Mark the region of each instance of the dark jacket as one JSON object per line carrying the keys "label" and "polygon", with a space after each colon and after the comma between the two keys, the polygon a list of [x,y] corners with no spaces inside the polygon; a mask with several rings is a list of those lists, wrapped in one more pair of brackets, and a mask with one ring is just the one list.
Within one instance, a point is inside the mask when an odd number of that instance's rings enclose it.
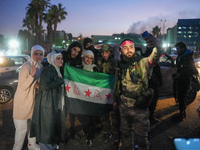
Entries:
{"label": "dark jacket", "polygon": [[64,135],[65,133],[65,119],[66,115],[65,111],[64,88],[64,80],[61,78],[59,78],[56,69],[51,65],[50,65],[45,68],[41,74],[40,79],[39,91],[36,100],[31,125],[31,137],[36,137],[37,142],[40,142],[46,144],[51,144],[55,143],[57,138],[61,140],[65,139]]}
{"label": "dark jacket", "polygon": [[63,59],[63,66],[59,69],[61,70],[61,74],[64,75],[64,69],[65,63],[66,63],[71,66],[75,67],[80,68],[81,62],[82,62],[82,58],[80,56],[79,58],[79,54],[76,58],[70,58],[70,54],[71,55],[69,51],[62,51]]}
{"label": "dark jacket", "polygon": [[185,79],[183,78],[188,78],[188,79],[194,75],[194,74],[198,74],[198,72],[196,68],[195,67],[193,57],[193,51],[192,51],[188,49],[186,49],[186,50],[182,55],[178,56],[176,60],[177,68],[177,73],[180,73],[180,78]]}

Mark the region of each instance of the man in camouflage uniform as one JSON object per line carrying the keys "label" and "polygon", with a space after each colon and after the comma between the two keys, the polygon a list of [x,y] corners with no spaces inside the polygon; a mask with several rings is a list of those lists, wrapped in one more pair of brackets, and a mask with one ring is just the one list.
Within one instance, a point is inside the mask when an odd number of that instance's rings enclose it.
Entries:
{"label": "man in camouflage uniform", "polygon": [[[101,139],[102,142],[106,142],[113,136],[115,141],[118,143],[119,139],[120,127],[119,120],[119,111],[118,107],[115,107],[113,110],[113,106],[112,104],[108,104],[110,105],[110,113],[105,116],[102,117],[103,123],[103,135]],[[114,60],[114,49],[111,45],[107,44],[104,44],[101,49],[101,52],[102,58],[97,61],[97,64],[98,72],[104,73],[112,75],[115,75],[116,69],[118,62],[119,61]]]}
{"label": "man in camouflage uniform", "polygon": [[148,106],[153,94],[153,90],[148,88],[148,81],[150,72],[150,68],[157,64],[162,53],[161,43],[158,39],[151,35],[150,37],[144,39],[146,42],[148,47],[154,47],[153,51],[149,57],[143,57],[138,55],[135,51],[134,42],[128,39],[123,40],[120,45],[122,57],[122,59],[119,64],[120,69],[117,77],[116,87],[114,96],[115,96],[114,100],[117,100],[119,104],[121,124],[121,133],[120,144],[119,146],[121,150],[130,150],[134,149],[134,144],[142,150],[148,150],[149,147],[147,138],[150,125],[149,120],[149,113]]}

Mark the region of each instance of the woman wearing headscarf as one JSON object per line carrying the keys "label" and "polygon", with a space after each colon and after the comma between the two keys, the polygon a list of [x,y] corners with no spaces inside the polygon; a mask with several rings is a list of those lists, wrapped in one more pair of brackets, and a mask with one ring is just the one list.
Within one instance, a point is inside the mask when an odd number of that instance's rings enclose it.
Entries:
{"label": "woman wearing headscarf", "polygon": [[38,81],[42,70],[42,66],[41,62],[43,58],[44,54],[44,50],[40,45],[36,45],[32,47],[31,52],[31,59],[22,65],[21,69],[20,69],[18,81],[18,85],[14,98],[13,103],[14,101],[13,112],[13,117],[15,128],[15,138],[14,143],[13,150],[21,150],[27,133],[28,137],[28,149],[31,150],[29,149],[39,150],[39,146],[36,143],[36,139],[34,138],[30,138],[29,136],[30,122],[32,117],[35,101],[35,91],[38,86]]}
{"label": "woman wearing headscarf", "polygon": [[[98,118],[97,116],[87,115],[78,115],[78,118],[81,123],[83,127],[84,134],[86,135],[86,144],[87,146],[91,146],[92,145],[92,141],[95,135],[95,132],[96,122]],[[97,72],[97,68],[95,64],[93,64],[94,58],[94,53],[90,50],[86,50],[83,54],[82,63],[81,69],[82,67],[82,69],[94,72]]]}
{"label": "woman wearing headscarf", "polygon": [[94,72],[97,72],[97,67],[94,63],[93,65],[94,59],[94,53],[90,50],[86,50],[83,54],[82,63],[81,69],[82,67],[82,69]]}
{"label": "woman wearing headscarf", "polygon": [[60,68],[63,64],[63,57],[61,53],[52,52],[47,55],[47,59],[49,64],[50,65],[45,67],[41,74],[38,95],[36,99],[36,103],[34,109],[31,126],[31,136],[35,136],[38,143],[39,143],[40,147],[41,150],[51,150],[58,149],[58,146],[59,142],[65,140],[65,119],[66,115],[65,111],[64,88],[64,81],[62,76],[60,72]]}

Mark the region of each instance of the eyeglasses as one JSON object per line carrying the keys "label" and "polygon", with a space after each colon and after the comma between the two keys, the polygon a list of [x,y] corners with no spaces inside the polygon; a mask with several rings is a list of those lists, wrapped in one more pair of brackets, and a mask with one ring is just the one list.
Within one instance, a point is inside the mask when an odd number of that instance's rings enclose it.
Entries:
{"label": "eyeglasses", "polygon": [[93,57],[85,56],[87,58],[93,60]]}

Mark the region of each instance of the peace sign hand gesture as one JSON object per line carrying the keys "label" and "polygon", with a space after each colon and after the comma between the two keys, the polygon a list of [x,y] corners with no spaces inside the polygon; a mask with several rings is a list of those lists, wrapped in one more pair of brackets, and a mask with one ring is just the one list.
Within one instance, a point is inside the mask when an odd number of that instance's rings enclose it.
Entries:
{"label": "peace sign hand gesture", "polygon": [[32,78],[35,74],[38,68],[36,67],[37,63],[36,62],[34,66],[34,62],[32,62],[32,67],[31,74]]}

